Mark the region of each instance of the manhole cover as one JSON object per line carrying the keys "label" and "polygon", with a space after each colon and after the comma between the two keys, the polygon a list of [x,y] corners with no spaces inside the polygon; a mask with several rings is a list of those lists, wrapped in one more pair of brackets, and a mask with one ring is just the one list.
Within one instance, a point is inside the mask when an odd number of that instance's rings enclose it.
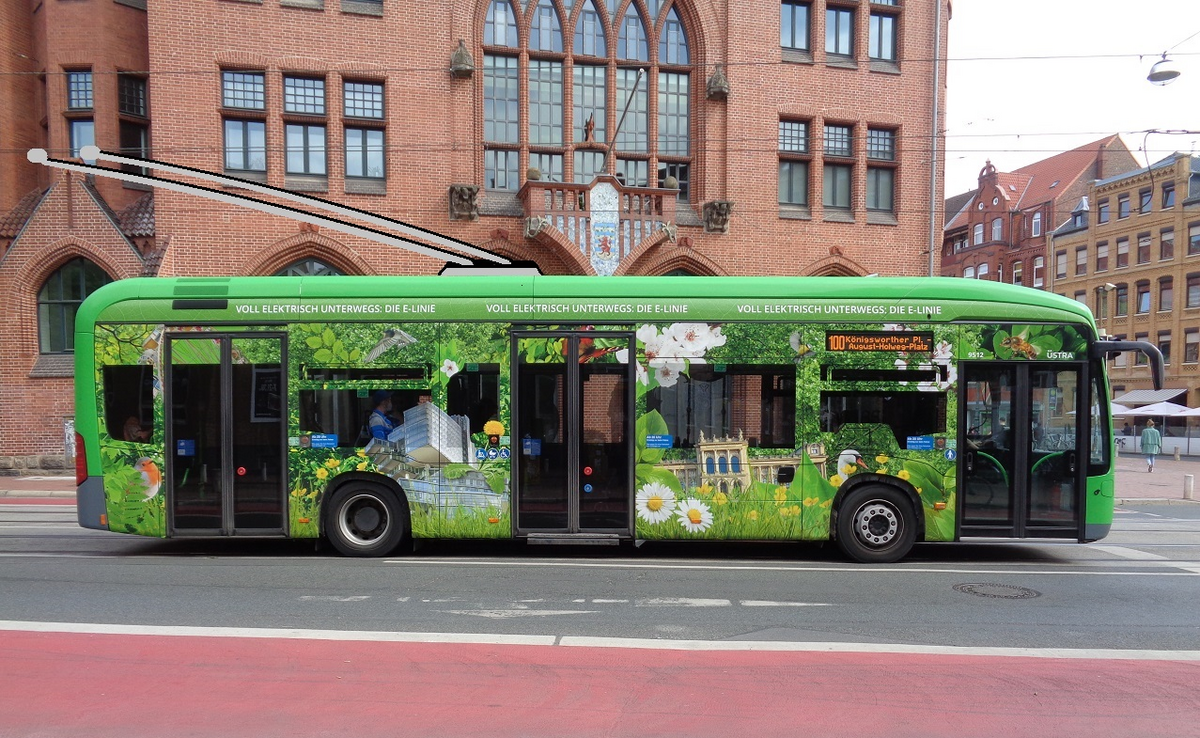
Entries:
{"label": "manhole cover", "polygon": [[954,585],[953,589],[960,592],[987,598],[1012,599],[1029,599],[1039,597],[1041,593],[1035,590],[1019,586],[991,583],[963,583]]}

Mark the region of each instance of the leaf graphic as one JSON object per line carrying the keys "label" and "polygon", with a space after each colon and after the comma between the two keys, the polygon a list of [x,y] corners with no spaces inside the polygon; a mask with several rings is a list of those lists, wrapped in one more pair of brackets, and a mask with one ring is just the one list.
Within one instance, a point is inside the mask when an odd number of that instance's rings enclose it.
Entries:
{"label": "leaf graphic", "polygon": [[669,428],[665,420],[657,410],[653,410],[638,418],[635,429],[639,464],[656,464],[662,461],[666,449],[656,448],[646,448],[647,435],[664,435],[669,433]]}

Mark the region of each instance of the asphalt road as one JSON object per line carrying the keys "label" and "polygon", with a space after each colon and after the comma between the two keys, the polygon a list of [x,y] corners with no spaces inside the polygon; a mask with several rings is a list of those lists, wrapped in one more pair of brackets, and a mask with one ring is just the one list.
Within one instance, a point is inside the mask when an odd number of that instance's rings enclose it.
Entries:
{"label": "asphalt road", "polygon": [[639,548],[569,549],[508,544],[431,544],[408,556],[377,560],[347,560],[307,543],[266,540],[150,540],[79,529],[68,499],[0,500],[0,675],[0,736],[119,736],[360,736],[861,735],[865,726],[884,736],[1200,735],[1200,504],[1180,499],[1124,500],[1109,538],[1097,544],[985,542],[921,545],[898,566],[847,564],[833,547],[786,545],[710,546],[647,544]]}

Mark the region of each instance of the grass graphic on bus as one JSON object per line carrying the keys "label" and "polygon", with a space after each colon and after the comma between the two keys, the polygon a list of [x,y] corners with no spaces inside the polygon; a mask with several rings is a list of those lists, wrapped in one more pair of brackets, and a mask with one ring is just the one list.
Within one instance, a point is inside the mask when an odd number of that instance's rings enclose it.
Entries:
{"label": "grass graphic on bus", "polygon": [[[923,505],[926,541],[954,538],[956,471],[957,359],[1075,359],[1087,344],[1077,330],[1069,326],[905,324],[675,323],[595,327],[636,332],[636,355],[631,357],[623,344],[600,337],[582,345],[581,361],[635,363],[634,526],[637,539],[827,540],[836,498],[846,484],[869,474],[913,489]],[[509,326],[492,323],[295,323],[287,327],[287,517],[290,536],[318,537],[322,502],[329,483],[344,474],[388,475],[406,492],[415,537],[506,538],[513,536],[512,457],[497,451],[514,448],[506,432],[512,427]],[[113,386],[110,368],[143,369],[154,390],[148,396],[146,437],[128,441],[116,430],[125,419],[108,416],[104,396],[97,397],[106,501],[111,529],[154,536],[167,534],[165,437],[161,325],[122,324],[96,326],[96,386]],[[408,445],[341,438],[332,447],[312,443],[320,435],[304,425],[299,396],[337,392],[362,399],[383,383],[399,392],[419,393],[423,407],[408,423],[422,429],[425,457]],[[892,382],[891,391],[927,393],[940,404],[946,427],[928,437],[906,438],[887,425],[840,421],[830,416],[829,382],[821,370],[830,366],[868,378],[879,372],[916,370],[928,379]],[[744,408],[727,407],[728,434],[687,427],[663,413],[685,390],[741,382],[758,389],[775,381],[780,401],[755,412],[781,412],[771,443],[741,429],[765,422]],[[448,388],[458,374],[482,366],[493,367],[497,397],[490,431],[467,433],[459,453],[440,436],[458,429],[448,412]],[[832,352],[826,347],[826,334],[839,331],[923,332],[932,336],[932,352]],[[563,338],[521,339],[521,360],[526,363],[563,363]],[[234,339],[234,362],[279,363],[281,356],[258,355],[260,343],[248,339],[256,329],[221,328],[224,333],[244,331],[248,340]],[[192,341],[175,362],[217,363],[202,342]],[[853,379],[836,383],[839,392],[880,392],[883,382]],[[361,371],[384,368],[402,379],[378,383]],[[779,484],[776,471],[785,465],[796,469],[793,481]],[[211,329],[171,327],[172,335]]]}

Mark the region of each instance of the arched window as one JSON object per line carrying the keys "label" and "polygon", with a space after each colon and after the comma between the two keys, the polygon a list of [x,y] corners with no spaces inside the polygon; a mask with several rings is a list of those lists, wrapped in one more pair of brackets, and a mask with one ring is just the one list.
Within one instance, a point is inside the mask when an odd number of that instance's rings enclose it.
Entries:
{"label": "arched window", "polygon": [[713,457],[708,457],[705,461],[705,469],[708,474],[715,474],[715,465]]}
{"label": "arched window", "polygon": [[563,52],[562,30],[557,11],[551,0],[540,0],[534,12],[529,43],[530,49],[551,52]]}
{"label": "arched window", "polygon": [[493,0],[488,9],[484,32],[484,44],[497,46],[518,47],[518,34],[512,7],[507,0]]}
{"label": "arched window", "polygon": [[1001,218],[996,218],[992,220],[991,229],[991,240],[996,241],[1002,240],[1003,232],[1003,222]]}
{"label": "arched window", "polygon": [[81,303],[91,292],[112,281],[108,274],[96,264],[84,258],[76,258],[66,263],[51,275],[43,284],[38,293],[38,313],[39,349],[41,353],[71,353],[74,348],[73,340],[75,318]]}
{"label": "arched window", "polygon": [[[490,0],[484,26],[482,63],[484,182],[486,189],[519,190],[528,170],[537,169],[542,180],[588,184],[599,174],[612,174],[629,187],[663,187],[668,177],[677,178],[680,200],[690,200],[691,161],[690,122],[695,85],[685,16],[673,0],[647,0],[644,5],[631,0],[539,0],[530,3]],[[651,121],[657,122],[658,136],[650,137]],[[616,128],[628,101],[629,107],[618,132]],[[612,156],[604,156],[616,133]]]}
{"label": "arched window", "polygon": [[314,258],[308,258],[294,262],[276,272],[273,276],[321,276],[340,275],[344,273],[336,268]]}
{"label": "arched window", "polygon": [[728,464],[727,460],[725,456],[718,457],[718,468],[721,474],[724,474],[728,473]]}
{"label": "arched window", "polygon": [[741,472],[741,461],[739,456],[735,455],[731,457],[731,469],[733,473],[737,474]]}
{"label": "arched window", "polygon": [[635,4],[631,2],[627,7],[622,22],[617,51],[618,58],[626,60],[649,61],[649,54],[644,22]]}

